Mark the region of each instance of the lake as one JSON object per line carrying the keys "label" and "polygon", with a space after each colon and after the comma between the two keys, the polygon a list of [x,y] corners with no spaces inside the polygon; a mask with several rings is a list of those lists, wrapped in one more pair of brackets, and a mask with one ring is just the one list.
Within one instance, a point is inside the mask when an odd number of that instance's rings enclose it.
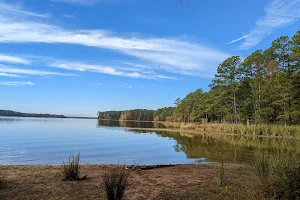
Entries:
{"label": "lake", "polygon": [[70,153],[74,154],[81,153],[81,164],[138,164],[142,165],[161,164],[209,163],[222,162],[234,162],[239,163],[250,162],[257,156],[264,152],[271,154],[299,154],[300,150],[300,146],[299,141],[295,141],[274,139],[239,137],[214,135],[216,136],[200,135],[195,136],[184,133],[178,133],[162,131],[128,131],[122,127],[137,127],[150,128],[152,127],[163,128],[161,124],[155,124],[148,122],[141,123],[133,122],[103,121],[98,122],[96,119],[63,119],[29,118],[0,117],[0,165],[38,165],[43,164],[56,165],[61,164],[69,158]]}

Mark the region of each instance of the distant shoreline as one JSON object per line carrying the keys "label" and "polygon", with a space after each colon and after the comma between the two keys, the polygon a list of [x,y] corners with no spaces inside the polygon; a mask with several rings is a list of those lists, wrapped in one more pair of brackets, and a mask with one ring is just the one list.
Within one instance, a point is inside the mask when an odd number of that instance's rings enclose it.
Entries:
{"label": "distant shoreline", "polygon": [[47,114],[35,113],[25,113],[9,110],[1,110],[0,108],[0,117],[25,117],[42,118],[66,118],[83,119],[97,119],[97,117],[90,117],[72,116],[67,116],[59,114],[51,114],[45,113]]}
{"label": "distant shoreline", "polygon": [[10,116],[0,115],[0,117],[7,117],[12,118],[16,117],[23,118],[45,118],[60,119],[98,119],[95,117],[67,117],[69,116],[60,117],[48,116],[50,117],[40,116]]}
{"label": "distant shoreline", "polygon": [[137,122],[144,122],[151,123],[149,122],[154,123],[162,123],[165,121],[146,121],[132,120],[121,120],[107,119],[101,119],[95,118],[101,121],[122,121]]}

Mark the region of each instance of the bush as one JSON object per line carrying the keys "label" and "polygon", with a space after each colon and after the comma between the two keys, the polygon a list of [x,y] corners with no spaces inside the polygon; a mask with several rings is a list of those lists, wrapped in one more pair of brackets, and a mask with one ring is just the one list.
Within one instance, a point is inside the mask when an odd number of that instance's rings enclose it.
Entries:
{"label": "bush", "polygon": [[285,200],[296,199],[300,199],[300,168],[298,167],[293,169],[289,170],[285,173],[285,177],[281,179],[279,179],[272,185],[267,189],[265,193],[267,197],[275,199],[281,199]]}
{"label": "bush", "polygon": [[73,156],[70,154],[69,158],[69,162],[63,164],[63,171],[64,179],[62,180],[70,180],[68,181],[77,180],[81,180],[86,178],[87,177],[80,178],[80,154],[79,152],[77,156]]}
{"label": "bush", "polygon": [[105,189],[107,200],[122,200],[124,196],[126,188],[128,187],[129,171],[124,168],[126,167],[117,167],[110,170],[106,173],[104,174],[103,178],[103,182]]}

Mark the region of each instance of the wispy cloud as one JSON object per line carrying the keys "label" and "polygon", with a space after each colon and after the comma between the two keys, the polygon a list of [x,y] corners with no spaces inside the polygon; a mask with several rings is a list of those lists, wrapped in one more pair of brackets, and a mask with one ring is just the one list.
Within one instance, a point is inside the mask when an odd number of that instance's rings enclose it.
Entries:
{"label": "wispy cloud", "polygon": [[300,0],[270,0],[268,4],[266,5],[265,10],[265,15],[261,18],[257,20],[255,26],[246,34],[237,39],[233,40],[227,44],[229,44],[237,42],[242,41],[239,46],[239,49],[248,49],[255,46],[260,43],[263,39],[275,31],[275,30],[294,23],[300,19]]}
{"label": "wispy cloud", "polygon": [[17,86],[32,85],[36,85],[32,82],[28,82],[30,81],[25,82],[13,81],[0,81],[0,85],[9,86]]}
{"label": "wispy cloud", "polygon": [[24,69],[18,68],[14,68],[10,66],[7,66],[0,64],[0,73],[17,74],[33,75],[44,76],[48,75],[59,76],[76,76],[73,74],[62,73],[46,71],[38,70]]}
{"label": "wispy cloud", "polygon": [[132,2],[135,0],[52,0],[50,1],[56,2],[60,2],[72,4],[83,5],[92,5],[98,3],[107,3],[105,4],[110,3],[108,4],[113,3],[128,2]]}
{"label": "wispy cloud", "polygon": [[77,62],[61,61],[54,61],[56,62],[46,64],[47,66],[69,70],[84,72],[85,71],[96,73],[106,74],[116,76],[130,77],[134,78],[153,79],[170,79],[174,80],[177,78],[162,75],[154,73],[152,74],[142,71],[136,72],[138,71],[129,71],[125,68],[119,68],[110,66],[106,66],[93,64],[81,63]]}
{"label": "wispy cloud", "polygon": [[51,16],[48,14],[41,14],[29,11],[24,10],[21,6],[17,5],[14,5],[8,4],[4,2],[0,2],[0,13],[5,14],[10,14],[14,13],[20,15],[25,15],[34,17],[47,18]]}
{"label": "wispy cloud", "polygon": [[26,65],[30,64],[30,61],[24,58],[15,56],[8,55],[4,54],[0,54],[0,63],[7,63],[22,64]]}
{"label": "wispy cloud", "polygon": [[[72,44],[108,49],[117,53],[124,54],[128,56],[137,58],[142,61],[155,67],[153,70],[163,70],[174,73],[205,77],[212,77],[218,64],[230,55],[216,49],[197,43],[182,40],[178,38],[157,38],[135,37],[125,37],[118,34],[102,30],[67,30],[58,26],[32,21],[25,20],[23,21],[13,19],[10,15],[6,15],[4,18],[0,19],[0,43],[27,43]],[[133,77],[139,76],[138,72],[137,74],[126,74]],[[108,70],[109,72],[114,74],[117,72]]]}
{"label": "wispy cloud", "polygon": [[87,5],[91,5],[100,1],[101,0],[52,0],[50,1],[57,2],[61,2],[74,4]]}
{"label": "wispy cloud", "polygon": [[18,77],[22,77],[22,76],[15,74],[6,73],[0,72],[0,76],[8,77],[12,77],[17,78]]}

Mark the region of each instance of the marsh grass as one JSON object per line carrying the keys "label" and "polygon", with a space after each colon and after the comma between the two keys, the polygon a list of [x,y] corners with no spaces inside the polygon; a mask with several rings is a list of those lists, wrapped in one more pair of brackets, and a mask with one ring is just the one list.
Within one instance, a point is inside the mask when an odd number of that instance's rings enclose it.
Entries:
{"label": "marsh grass", "polygon": [[241,124],[235,125],[237,124],[221,123],[190,123],[170,122],[162,122],[168,128],[180,129],[187,130],[196,130],[202,132],[215,133],[219,133],[236,134],[241,135],[264,136],[268,136],[300,138],[300,125],[293,125],[285,127],[284,125],[271,125],[267,124],[247,125]]}
{"label": "marsh grass", "polygon": [[282,150],[278,150],[275,154],[274,152],[269,154],[264,150],[253,160],[252,164],[256,170],[257,174],[264,179],[270,177],[268,176],[272,176],[273,179],[284,178],[285,178],[285,173],[290,170],[292,170],[298,167],[299,166],[298,161],[297,154],[293,152],[284,151]]}
{"label": "marsh grass", "polygon": [[255,158],[255,159],[252,163],[258,175],[259,176],[264,180],[266,180],[269,176],[271,172],[271,165],[270,161],[267,157],[266,153],[263,150],[262,155],[261,155]]}
{"label": "marsh grass", "polygon": [[254,161],[253,165],[255,168],[257,173],[262,179],[262,186],[261,190],[266,198],[279,199],[300,199],[300,171],[297,154],[293,152],[279,150],[270,154],[266,151],[261,152]]}
{"label": "marsh grass", "polygon": [[75,156],[70,154],[68,163],[63,163],[63,176],[64,176],[63,180],[67,180],[71,181],[76,180],[81,180],[86,178],[87,177],[80,178],[80,154],[79,152],[77,156]]}
{"label": "marsh grass", "polygon": [[104,174],[103,179],[103,183],[106,195],[107,200],[121,200],[123,199],[125,194],[125,190],[127,189],[129,181],[129,174],[130,176],[129,170],[125,169],[125,167],[119,166],[109,170]]}
{"label": "marsh grass", "polygon": [[300,168],[296,166],[296,168],[287,169],[284,174],[285,174],[284,177],[279,178],[274,181],[265,191],[265,196],[270,198],[277,199],[289,200],[292,199],[300,199]]}
{"label": "marsh grass", "polygon": [[222,161],[220,166],[217,166],[217,184],[220,186],[224,186],[224,172],[225,174],[224,166],[224,162]]}

